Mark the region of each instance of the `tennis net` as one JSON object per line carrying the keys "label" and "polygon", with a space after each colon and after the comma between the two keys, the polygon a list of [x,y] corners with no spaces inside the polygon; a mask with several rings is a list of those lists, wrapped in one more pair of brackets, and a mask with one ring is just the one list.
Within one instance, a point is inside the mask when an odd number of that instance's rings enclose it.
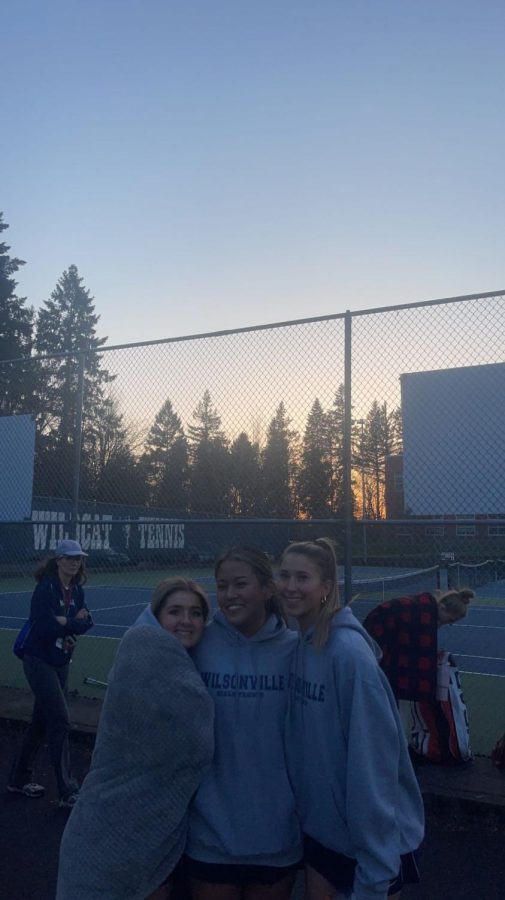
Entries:
{"label": "tennis net", "polygon": [[505,560],[499,559],[489,559],[478,563],[468,563],[456,562],[448,565],[448,585],[453,588],[470,587],[477,587],[505,579]]}
{"label": "tennis net", "polygon": [[[436,565],[429,568],[396,575],[392,575],[371,579],[352,579],[352,594],[356,599],[365,600],[371,600],[378,602],[396,597],[420,593],[426,591],[430,592],[440,587],[440,566]],[[341,580],[340,585],[344,585]]]}

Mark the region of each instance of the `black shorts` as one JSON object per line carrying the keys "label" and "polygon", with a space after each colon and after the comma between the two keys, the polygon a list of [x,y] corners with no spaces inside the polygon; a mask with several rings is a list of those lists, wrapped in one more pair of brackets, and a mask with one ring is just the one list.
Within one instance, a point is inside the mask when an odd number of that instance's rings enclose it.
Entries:
{"label": "black shorts", "polygon": [[[356,860],[332,850],[324,846],[308,835],[304,834],[304,854],[305,862],[313,868],[334,886],[336,890],[345,893],[351,893],[353,888],[355,869],[357,864]],[[388,895],[393,895],[401,890],[403,884],[415,884],[420,880],[416,857],[416,853],[409,853],[401,856],[400,870],[397,876],[390,884]]]}
{"label": "black shorts", "polygon": [[200,881],[215,884],[227,884],[244,885],[248,884],[267,885],[272,885],[282,880],[288,876],[296,874],[299,864],[285,867],[264,866],[258,865],[224,864],[215,864],[199,861],[186,855],[183,859],[183,866],[185,874]]}

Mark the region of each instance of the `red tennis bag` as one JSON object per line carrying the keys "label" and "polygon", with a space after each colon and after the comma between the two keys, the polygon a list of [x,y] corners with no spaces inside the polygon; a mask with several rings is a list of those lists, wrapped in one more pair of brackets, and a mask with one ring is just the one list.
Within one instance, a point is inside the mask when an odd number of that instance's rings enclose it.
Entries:
{"label": "red tennis bag", "polygon": [[413,722],[411,737],[412,749],[427,762],[446,764],[457,764],[469,761],[473,757],[470,744],[468,714],[463,695],[459,673],[452,655],[446,651],[439,651],[437,670],[437,699],[433,701],[427,700],[412,702],[411,707]]}

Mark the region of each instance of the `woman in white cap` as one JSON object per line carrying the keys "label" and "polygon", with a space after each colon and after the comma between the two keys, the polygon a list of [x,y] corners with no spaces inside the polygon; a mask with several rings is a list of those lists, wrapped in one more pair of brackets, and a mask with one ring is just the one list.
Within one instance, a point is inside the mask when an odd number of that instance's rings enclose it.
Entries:
{"label": "woman in white cap", "polygon": [[72,808],[77,798],[78,785],[71,772],[69,749],[69,734],[70,726],[66,695],[69,666],[77,635],[84,634],[94,624],[85,603],[83,585],[86,581],[84,562],[85,554],[77,541],[66,539],[58,543],[54,556],[44,562],[35,573],[37,583],[31,599],[30,620],[31,627],[24,643],[23,667],[26,677],[35,697],[32,719],[24,738],[20,752],[10,773],[8,791],[33,798],[43,795],[45,788],[33,781],[32,770],[35,758],[44,738],[48,739],[51,761],[55,771],[61,807]]}

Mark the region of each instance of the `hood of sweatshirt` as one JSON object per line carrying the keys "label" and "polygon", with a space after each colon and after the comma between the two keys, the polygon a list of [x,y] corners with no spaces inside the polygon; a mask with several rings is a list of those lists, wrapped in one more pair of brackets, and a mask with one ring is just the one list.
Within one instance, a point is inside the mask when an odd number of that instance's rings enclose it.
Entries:
{"label": "hood of sweatshirt", "polygon": [[263,626],[251,637],[246,637],[236,628],[228,622],[228,621],[220,609],[214,615],[212,621],[217,627],[223,628],[233,642],[241,641],[248,645],[251,642],[262,642],[277,639],[279,635],[286,630],[285,624],[278,616],[273,613],[269,616]]}
{"label": "hood of sweatshirt", "polygon": [[158,628],[162,628],[161,624],[153,613],[149,604],[140,614],[135,621],[130,627],[134,627],[142,625],[146,625],[157,626]]}
{"label": "hood of sweatshirt", "polygon": [[[332,639],[337,638],[342,636],[341,628],[360,634],[378,661],[382,658],[382,652],[378,644],[368,633],[356,617],[349,606],[344,606],[334,616],[330,628],[328,641],[332,643]],[[312,644],[314,635],[315,627],[313,626],[302,635],[302,642],[306,644]]]}

